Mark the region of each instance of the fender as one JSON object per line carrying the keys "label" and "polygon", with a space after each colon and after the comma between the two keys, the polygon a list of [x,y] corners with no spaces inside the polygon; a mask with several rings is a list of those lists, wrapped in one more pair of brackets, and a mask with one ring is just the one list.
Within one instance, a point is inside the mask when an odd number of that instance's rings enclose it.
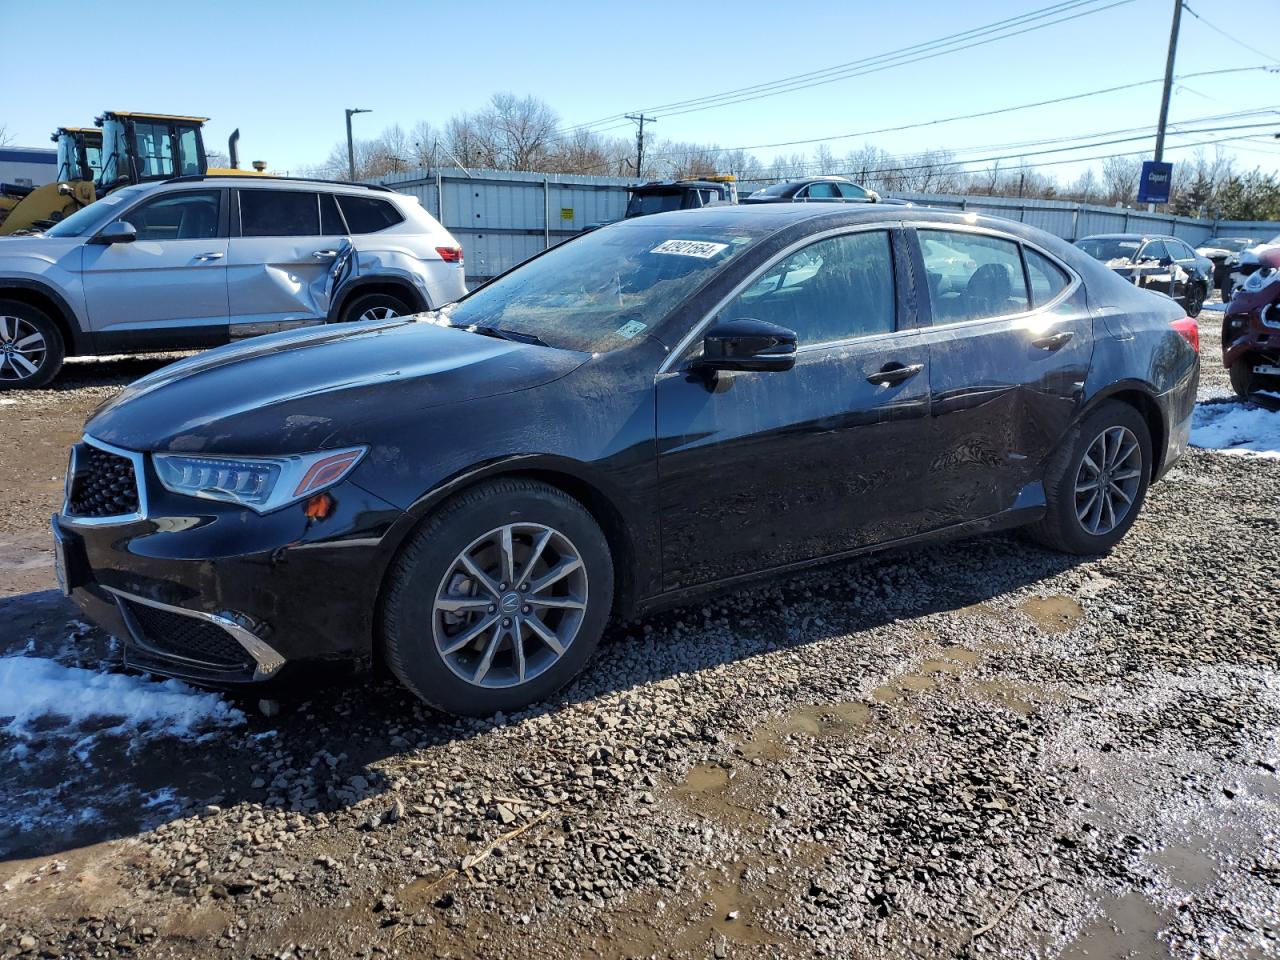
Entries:
{"label": "fender", "polygon": [[24,278],[2,278],[0,282],[0,298],[8,290],[20,289],[38,293],[53,302],[61,313],[61,318],[55,317],[54,321],[63,320],[61,326],[70,334],[67,350],[67,355],[91,355],[95,353],[92,333],[83,330],[78,316],[65,299],[55,288],[41,281]]}
{"label": "fender", "polygon": [[431,309],[423,294],[406,279],[393,275],[357,276],[338,288],[329,309],[328,322],[337,322],[351,298],[365,290],[378,287],[392,287],[404,295],[415,312],[423,312]]}

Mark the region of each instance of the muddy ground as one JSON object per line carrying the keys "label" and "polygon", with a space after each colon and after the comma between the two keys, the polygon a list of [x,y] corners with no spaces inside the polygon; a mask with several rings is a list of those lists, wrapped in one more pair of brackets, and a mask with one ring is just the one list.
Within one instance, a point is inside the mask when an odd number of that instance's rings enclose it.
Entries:
{"label": "muddy ground", "polygon": [[[244,704],[245,720],[198,740],[113,731],[110,721],[0,736],[0,956],[277,957],[1067,957],[1277,957],[1280,945],[1280,461],[1195,450],[1150,494],[1142,518],[1111,556],[1080,561],[1005,535],[866,558],[611,630],[586,675],[549,706],[477,723],[433,716],[384,680],[326,690],[270,719]],[[0,654],[23,652],[109,670],[115,648],[56,593],[45,526],[60,497],[66,448],[91,408],[158,360],[77,364],[57,391],[0,396]],[[1204,398],[1224,396],[1214,313],[1204,315]]]}

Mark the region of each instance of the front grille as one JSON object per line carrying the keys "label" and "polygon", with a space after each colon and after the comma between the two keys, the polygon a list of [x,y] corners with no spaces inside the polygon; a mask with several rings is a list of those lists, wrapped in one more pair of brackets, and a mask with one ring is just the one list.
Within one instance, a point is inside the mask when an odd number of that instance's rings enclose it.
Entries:
{"label": "front grille", "polygon": [[106,517],[132,514],[139,512],[139,496],[133,461],[126,457],[112,453],[83,442],[76,449],[68,505],[68,515],[80,517]]}
{"label": "front grille", "polygon": [[205,620],[175,613],[130,600],[123,601],[140,635],[139,641],[157,652],[224,668],[252,670],[254,662],[245,649],[227,632],[215,624]]}

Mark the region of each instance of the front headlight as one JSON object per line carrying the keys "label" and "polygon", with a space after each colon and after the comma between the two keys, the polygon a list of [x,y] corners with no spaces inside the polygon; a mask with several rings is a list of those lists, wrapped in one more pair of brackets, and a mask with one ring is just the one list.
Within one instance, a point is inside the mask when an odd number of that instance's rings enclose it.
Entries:
{"label": "front headlight", "polygon": [[153,454],[153,460],[158,478],[165,489],[177,494],[227,502],[248,507],[260,513],[267,513],[313,495],[339,482],[356,466],[369,448],[361,447],[276,457],[245,457],[203,456],[180,454]]}

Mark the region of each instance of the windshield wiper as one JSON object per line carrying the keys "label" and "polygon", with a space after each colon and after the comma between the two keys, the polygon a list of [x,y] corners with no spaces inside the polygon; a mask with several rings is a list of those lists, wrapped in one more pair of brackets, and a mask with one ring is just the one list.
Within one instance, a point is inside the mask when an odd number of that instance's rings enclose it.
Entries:
{"label": "windshield wiper", "polygon": [[495,326],[478,324],[469,325],[452,325],[459,329],[469,330],[479,334],[509,341],[525,343],[540,346],[548,346],[548,344],[539,337],[533,334]]}

